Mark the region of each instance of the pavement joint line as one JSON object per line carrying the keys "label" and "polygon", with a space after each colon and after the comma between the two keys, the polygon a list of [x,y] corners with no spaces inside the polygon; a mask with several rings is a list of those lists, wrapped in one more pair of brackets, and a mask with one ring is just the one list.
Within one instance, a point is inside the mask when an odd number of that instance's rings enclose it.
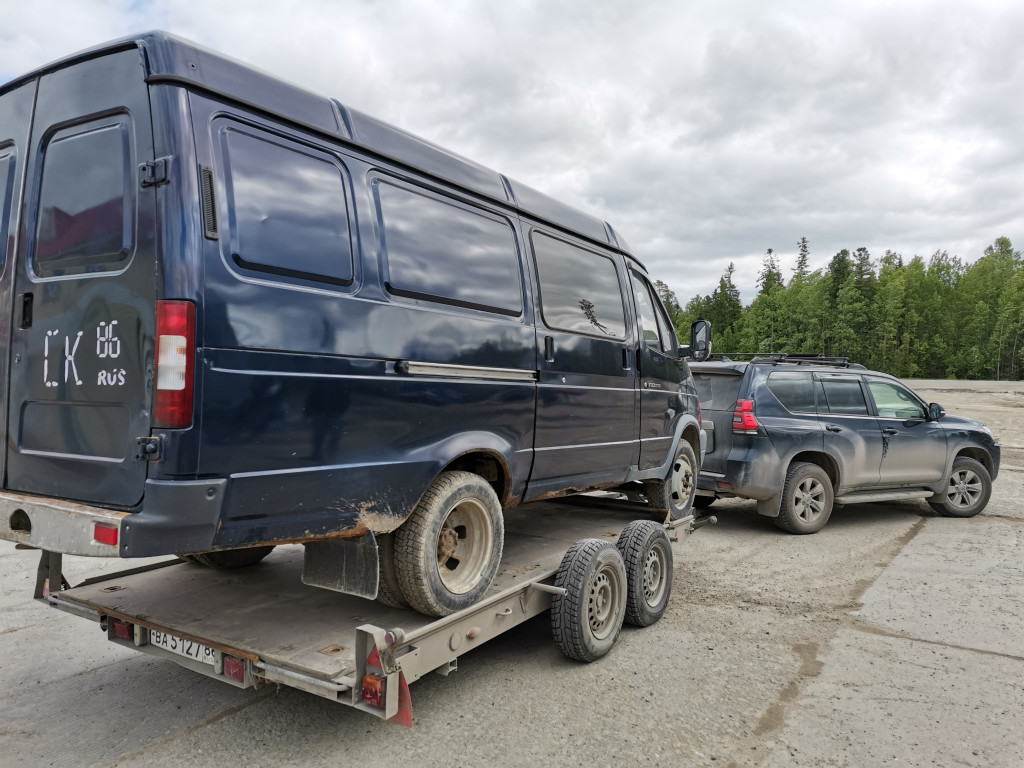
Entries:
{"label": "pavement joint line", "polygon": [[916,642],[956,650],[965,651],[1024,663],[1024,657],[1017,655],[959,645],[936,640],[932,640],[890,630],[863,619],[850,615],[847,625],[850,629],[879,636]]}
{"label": "pavement joint line", "polygon": [[150,749],[167,744],[191,733],[199,730],[266,700],[280,691],[280,685],[269,684],[262,690],[256,691],[246,700],[225,708],[204,719],[179,730],[154,739],[132,751],[120,754],[116,759],[102,763],[94,763],[90,768],[115,768],[116,766],[133,764],[137,758],[143,757]]}

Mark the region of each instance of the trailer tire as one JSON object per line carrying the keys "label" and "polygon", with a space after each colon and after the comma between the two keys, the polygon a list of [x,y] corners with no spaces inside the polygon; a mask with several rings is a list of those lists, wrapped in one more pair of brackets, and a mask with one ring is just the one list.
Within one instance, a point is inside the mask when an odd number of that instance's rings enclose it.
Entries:
{"label": "trailer tire", "polygon": [[395,571],[402,594],[413,608],[428,616],[445,616],[475,604],[491,585],[499,567],[503,546],[503,518],[501,506],[494,489],[479,475],[463,471],[442,472],[423,495],[410,516],[394,533]]}
{"label": "trailer tire", "polygon": [[220,569],[230,569],[248,566],[259,562],[269,555],[274,548],[274,544],[266,546],[224,550],[201,553],[192,553],[186,557],[192,561],[211,568]]}
{"label": "trailer tire", "polygon": [[623,624],[626,609],[627,577],[625,565],[617,547],[610,542],[599,539],[583,539],[575,543],[564,555],[555,577],[554,586],[566,589],[565,594],[553,596],[551,610],[552,633],[556,644],[568,658],[589,663],[605,655],[614,645]]}
{"label": "trailer tire", "polygon": [[691,514],[696,488],[696,482],[699,471],[699,465],[693,447],[683,438],[679,444],[667,478],[663,480],[648,480],[644,482],[644,493],[654,509],[667,511],[670,520],[677,520]]}
{"label": "trailer tire", "polygon": [[409,607],[409,603],[405,598],[401,590],[394,563],[395,551],[393,533],[376,534],[378,549],[379,573],[378,593],[376,599],[379,603],[392,608],[404,609]]}
{"label": "trailer tire", "polygon": [[628,583],[626,599],[625,622],[635,626],[646,627],[655,623],[665,614],[671,593],[673,577],[673,556],[670,541],[663,525],[650,520],[634,520],[621,532],[617,545],[624,562]]}

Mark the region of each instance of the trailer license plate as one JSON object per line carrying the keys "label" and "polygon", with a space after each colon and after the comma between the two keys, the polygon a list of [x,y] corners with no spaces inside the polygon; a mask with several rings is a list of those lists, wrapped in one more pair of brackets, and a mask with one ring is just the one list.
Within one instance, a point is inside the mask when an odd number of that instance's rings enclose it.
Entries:
{"label": "trailer license plate", "polygon": [[150,644],[202,663],[213,665],[215,661],[215,653],[213,649],[207,646],[169,634],[150,629]]}

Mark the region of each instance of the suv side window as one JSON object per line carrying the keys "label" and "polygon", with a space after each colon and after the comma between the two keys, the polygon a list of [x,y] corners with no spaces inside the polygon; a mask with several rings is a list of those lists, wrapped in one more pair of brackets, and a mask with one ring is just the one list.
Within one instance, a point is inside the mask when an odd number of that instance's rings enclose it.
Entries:
{"label": "suv side window", "polygon": [[926,415],[923,407],[918,400],[905,389],[889,382],[874,380],[868,380],[868,387],[874,400],[878,416],[885,418],[914,419],[924,419]]}
{"label": "suv side window", "polygon": [[835,379],[824,378],[820,379],[822,385],[829,413],[853,415],[868,415],[868,410],[859,379]]}
{"label": "suv side window", "polygon": [[90,124],[59,132],[50,139],[45,148],[39,196],[38,220],[33,258],[33,271],[41,277],[116,271],[124,268],[132,247],[134,214],[130,194],[133,169],[131,158],[129,121],[124,117],[102,125]]}
{"label": "suv side window", "polygon": [[808,371],[773,371],[768,378],[768,388],[786,409],[792,412],[815,413],[817,409],[816,405],[812,374]]}
{"label": "suv side window", "polygon": [[619,340],[627,338],[623,300],[615,264],[610,258],[535,231],[531,237],[539,274],[542,315],[548,326],[554,329]]}

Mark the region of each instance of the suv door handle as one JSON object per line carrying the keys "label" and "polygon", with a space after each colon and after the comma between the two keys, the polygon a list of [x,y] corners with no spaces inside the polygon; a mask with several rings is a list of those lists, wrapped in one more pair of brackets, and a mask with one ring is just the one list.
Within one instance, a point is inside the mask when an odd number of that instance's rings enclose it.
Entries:
{"label": "suv door handle", "polygon": [[843,431],[843,429],[841,426],[834,424],[826,424],[824,428],[828,431],[836,433]]}
{"label": "suv door handle", "polygon": [[899,434],[899,430],[894,428],[887,428],[882,430],[882,434],[888,436],[895,436]]}

